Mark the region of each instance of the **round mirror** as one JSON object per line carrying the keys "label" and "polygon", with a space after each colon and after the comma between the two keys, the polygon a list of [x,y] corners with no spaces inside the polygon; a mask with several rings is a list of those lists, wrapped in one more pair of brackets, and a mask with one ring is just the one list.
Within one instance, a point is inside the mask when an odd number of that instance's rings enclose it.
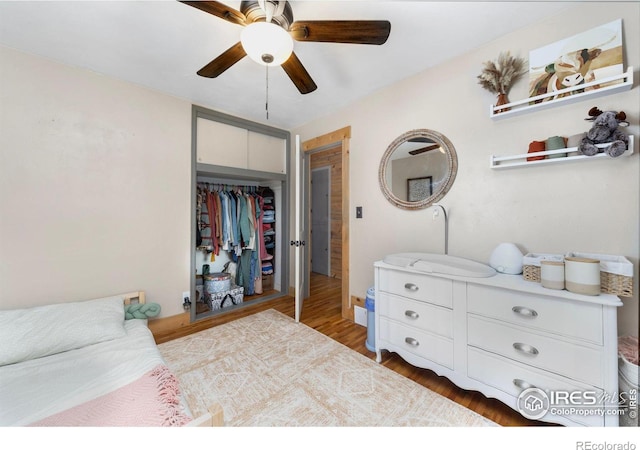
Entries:
{"label": "round mirror", "polygon": [[451,142],[442,134],[428,129],[416,129],[403,134],[391,143],[382,157],[379,170],[379,181],[382,192],[391,203],[403,209],[420,209],[428,207],[442,198],[448,192],[454,181],[457,173],[457,157],[455,149]]}

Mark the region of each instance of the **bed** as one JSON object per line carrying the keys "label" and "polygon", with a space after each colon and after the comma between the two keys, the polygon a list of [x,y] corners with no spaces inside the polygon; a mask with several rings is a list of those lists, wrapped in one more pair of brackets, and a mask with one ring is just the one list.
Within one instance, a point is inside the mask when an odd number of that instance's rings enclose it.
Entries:
{"label": "bed", "polygon": [[0,311],[0,426],[215,426],[224,424],[220,405],[212,405],[207,413],[194,418],[182,394],[176,377],[172,374],[158,350],[145,318],[125,318],[125,311],[134,310],[131,305],[146,305],[144,292],[134,292],[105,298],[22,309]]}

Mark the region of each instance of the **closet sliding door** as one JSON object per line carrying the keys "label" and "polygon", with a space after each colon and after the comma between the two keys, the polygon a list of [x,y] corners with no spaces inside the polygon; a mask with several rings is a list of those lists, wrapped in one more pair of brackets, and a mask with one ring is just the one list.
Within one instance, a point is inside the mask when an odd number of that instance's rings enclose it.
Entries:
{"label": "closet sliding door", "polygon": [[[289,260],[289,200],[290,196],[288,159],[291,135],[286,131],[194,106],[192,121],[192,206],[191,221],[193,233],[191,245],[191,321],[288,294],[290,265]],[[228,277],[231,285],[230,297],[226,291]],[[232,225],[239,236],[234,236],[230,229]],[[238,302],[238,291],[242,298]]]}

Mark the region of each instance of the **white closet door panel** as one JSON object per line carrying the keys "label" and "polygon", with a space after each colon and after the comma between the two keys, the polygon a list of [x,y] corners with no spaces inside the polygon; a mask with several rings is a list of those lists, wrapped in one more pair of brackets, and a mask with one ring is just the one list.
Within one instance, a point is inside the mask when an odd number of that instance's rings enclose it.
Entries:
{"label": "white closet door panel", "polygon": [[247,169],[248,165],[247,160],[248,130],[236,127],[211,120],[201,119],[199,117],[197,125],[197,146],[196,150],[198,163],[202,163],[228,167]]}
{"label": "white closet door panel", "polygon": [[250,131],[248,131],[248,168],[252,170],[256,170],[282,174],[286,173],[286,140],[279,138]]}

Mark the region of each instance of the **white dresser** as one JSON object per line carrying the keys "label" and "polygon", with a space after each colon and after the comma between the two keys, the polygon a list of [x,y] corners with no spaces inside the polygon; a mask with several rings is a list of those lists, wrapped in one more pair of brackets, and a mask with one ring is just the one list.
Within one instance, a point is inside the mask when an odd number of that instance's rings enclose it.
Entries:
{"label": "white dresser", "polygon": [[381,362],[383,349],[394,352],[413,365],[431,370],[448,378],[462,388],[482,392],[485,396],[497,398],[514,409],[522,411],[524,398],[519,398],[522,391],[548,393],[549,404],[544,406],[546,413],[539,420],[574,426],[618,426],[616,407],[618,384],[617,330],[617,307],[623,305],[618,297],[610,295],[586,296],[544,288],[538,283],[526,281],[519,275],[498,275],[486,278],[476,278],[423,273],[419,271],[387,264],[381,261],[375,263],[375,328],[377,361]]}

